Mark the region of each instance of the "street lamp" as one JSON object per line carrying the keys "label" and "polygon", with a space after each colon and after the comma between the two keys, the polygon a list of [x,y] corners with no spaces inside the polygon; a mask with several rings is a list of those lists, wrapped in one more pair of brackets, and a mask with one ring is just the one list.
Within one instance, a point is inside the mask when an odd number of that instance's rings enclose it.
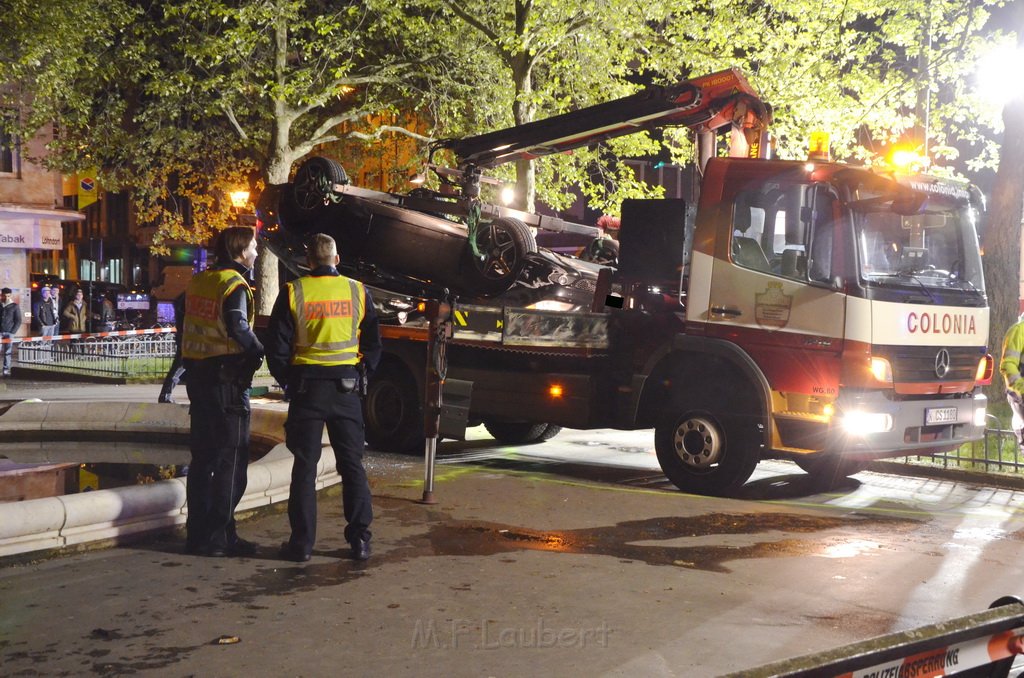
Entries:
{"label": "street lamp", "polygon": [[977,72],[978,93],[985,102],[989,103],[1001,111],[1007,103],[1017,98],[1024,97],[1024,81],[1020,76],[1024,68],[1024,49],[1012,43],[1003,43],[997,45],[979,60]]}
{"label": "street lamp", "polygon": [[230,200],[233,207],[237,210],[244,208],[248,204],[250,193],[248,190],[236,190],[229,193]]}

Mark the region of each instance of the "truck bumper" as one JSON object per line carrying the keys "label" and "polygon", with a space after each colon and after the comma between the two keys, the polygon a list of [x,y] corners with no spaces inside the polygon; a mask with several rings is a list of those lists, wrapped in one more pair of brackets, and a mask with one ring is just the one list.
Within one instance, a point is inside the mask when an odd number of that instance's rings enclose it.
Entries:
{"label": "truck bumper", "polygon": [[965,443],[981,440],[984,436],[987,398],[979,393],[970,398],[922,400],[891,400],[882,392],[843,393],[836,402],[837,415],[832,421],[829,433],[830,449],[865,457],[887,457],[934,453],[955,448]]}

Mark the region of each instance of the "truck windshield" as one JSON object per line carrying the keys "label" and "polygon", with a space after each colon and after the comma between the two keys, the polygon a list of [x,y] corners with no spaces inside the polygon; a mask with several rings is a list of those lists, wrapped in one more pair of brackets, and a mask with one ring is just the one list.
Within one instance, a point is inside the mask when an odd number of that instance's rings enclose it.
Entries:
{"label": "truck windshield", "polygon": [[861,280],[868,285],[949,288],[983,292],[984,282],[976,231],[976,217],[964,189],[957,185],[930,179],[910,181],[905,185],[877,176],[870,185],[860,184],[850,193],[852,199],[846,205],[851,209],[857,244]]}

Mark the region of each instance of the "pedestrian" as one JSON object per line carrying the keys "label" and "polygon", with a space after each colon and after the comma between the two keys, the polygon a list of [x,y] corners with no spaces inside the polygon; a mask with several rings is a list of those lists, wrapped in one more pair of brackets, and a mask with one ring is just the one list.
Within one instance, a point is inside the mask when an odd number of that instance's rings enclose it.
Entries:
{"label": "pedestrian", "polygon": [[76,289],[72,299],[65,307],[62,314],[62,319],[68,332],[74,334],[87,332],[87,318],[88,310],[84,300],[84,293],[82,289]]}
{"label": "pedestrian", "polygon": [[57,334],[58,328],[58,315],[51,297],[51,289],[44,286],[40,288],[40,299],[37,305],[35,316],[37,318],[40,329],[40,336],[45,337],[51,337]]}
{"label": "pedestrian", "polygon": [[309,561],[315,540],[317,515],[315,481],[325,423],[343,485],[342,496],[346,523],[345,536],[355,560],[366,560],[370,554],[372,510],[370,489],[362,460],[365,446],[360,394],[381,357],[381,343],[378,322],[370,294],[361,283],[338,274],[336,267],[339,261],[335,240],[323,234],[314,234],[306,252],[311,273],[285,285],[274,304],[268,330],[268,366],[291,400],[285,425],[286,443],[294,458],[288,505],[291,536],[280,548],[280,557],[297,562]]}
{"label": "pedestrian", "polygon": [[102,302],[98,319],[101,332],[109,332],[115,330],[116,312],[116,308],[109,293],[103,295]]}
{"label": "pedestrian", "polygon": [[50,287],[50,299],[54,313],[54,317],[59,325],[60,319],[60,288],[56,286]]}
{"label": "pedestrian", "polygon": [[1024,452],[1024,378],[1022,378],[1022,354],[1024,354],[1024,314],[1022,314],[1016,323],[1010,327],[1004,338],[999,369],[1004,379],[1006,390],[1006,397],[1011,409],[1011,426],[1015,433],[1019,448]]}
{"label": "pedestrian", "polygon": [[[87,323],[88,309],[84,299],[84,292],[80,288],[75,290],[72,300],[66,305],[62,314],[62,318],[66,332],[70,334],[79,334],[87,332]],[[81,353],[81,338],[69,339],[69,349],[72,354]]]}
{"label": "pedestrian", "polygon": [[2,377],[8,377],[11,373],[11,359],[14,344],[11,340],[15,338],[21,327],[22,321],[22,313],[19,305],[12,300],[12,288],[5,287],[0,290],[0,341],[0,364],[2,364]]}
{"label": "pedestrian", "polygon": [[183,366],[187,369],[186,387],[190,403],[190,463],[186,486],[187,512],[186,552],[213,557],[252,555],[257,549],[255,544],[237,536],[234,511],[245,491],[249,458],[250,416],[249,392],[253,375],[262,364],[264,348],[252,330],[255,312],[252,289],[247,281],[256,258],[255,231],[246,227],[231,227],[220,233],[215,244],[217,267],[194,276],[186,287],[183,331],[178,335]]}

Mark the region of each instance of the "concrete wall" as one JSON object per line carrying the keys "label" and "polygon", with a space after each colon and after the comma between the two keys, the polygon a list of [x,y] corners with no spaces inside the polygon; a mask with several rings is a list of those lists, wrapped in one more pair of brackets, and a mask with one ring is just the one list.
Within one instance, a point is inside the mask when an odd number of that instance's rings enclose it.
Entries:
{"label": "concrete wall", "polygon": [[[169,528],[184,522],[187,512],[184,477],[149,484],[17,502],[0,503],[0,558],[16,554],[63,548],[95,541],[112,540],[146,531]],[[97,433],[154,433],[187,435],[189,428],[187,405],[114,402],[20,402],[0,416],[0,440],[8,432],[18,432],[19,439],[46,430],[48,437],[63,437],[73,441],[81,431],[89,431],[91,437]],[[252,414],[252,439],[273,447],[262,459],[249,465],[247,490],[238,507],[240,511],[265,506],[288,498],[292,456],[283,443],[285,411],[256,408]],[[324,448],[317,476],[317,489],[340,483],[333,452],[329,446]],[[59,458],[60,442],[53,442],[49,458]]]}

